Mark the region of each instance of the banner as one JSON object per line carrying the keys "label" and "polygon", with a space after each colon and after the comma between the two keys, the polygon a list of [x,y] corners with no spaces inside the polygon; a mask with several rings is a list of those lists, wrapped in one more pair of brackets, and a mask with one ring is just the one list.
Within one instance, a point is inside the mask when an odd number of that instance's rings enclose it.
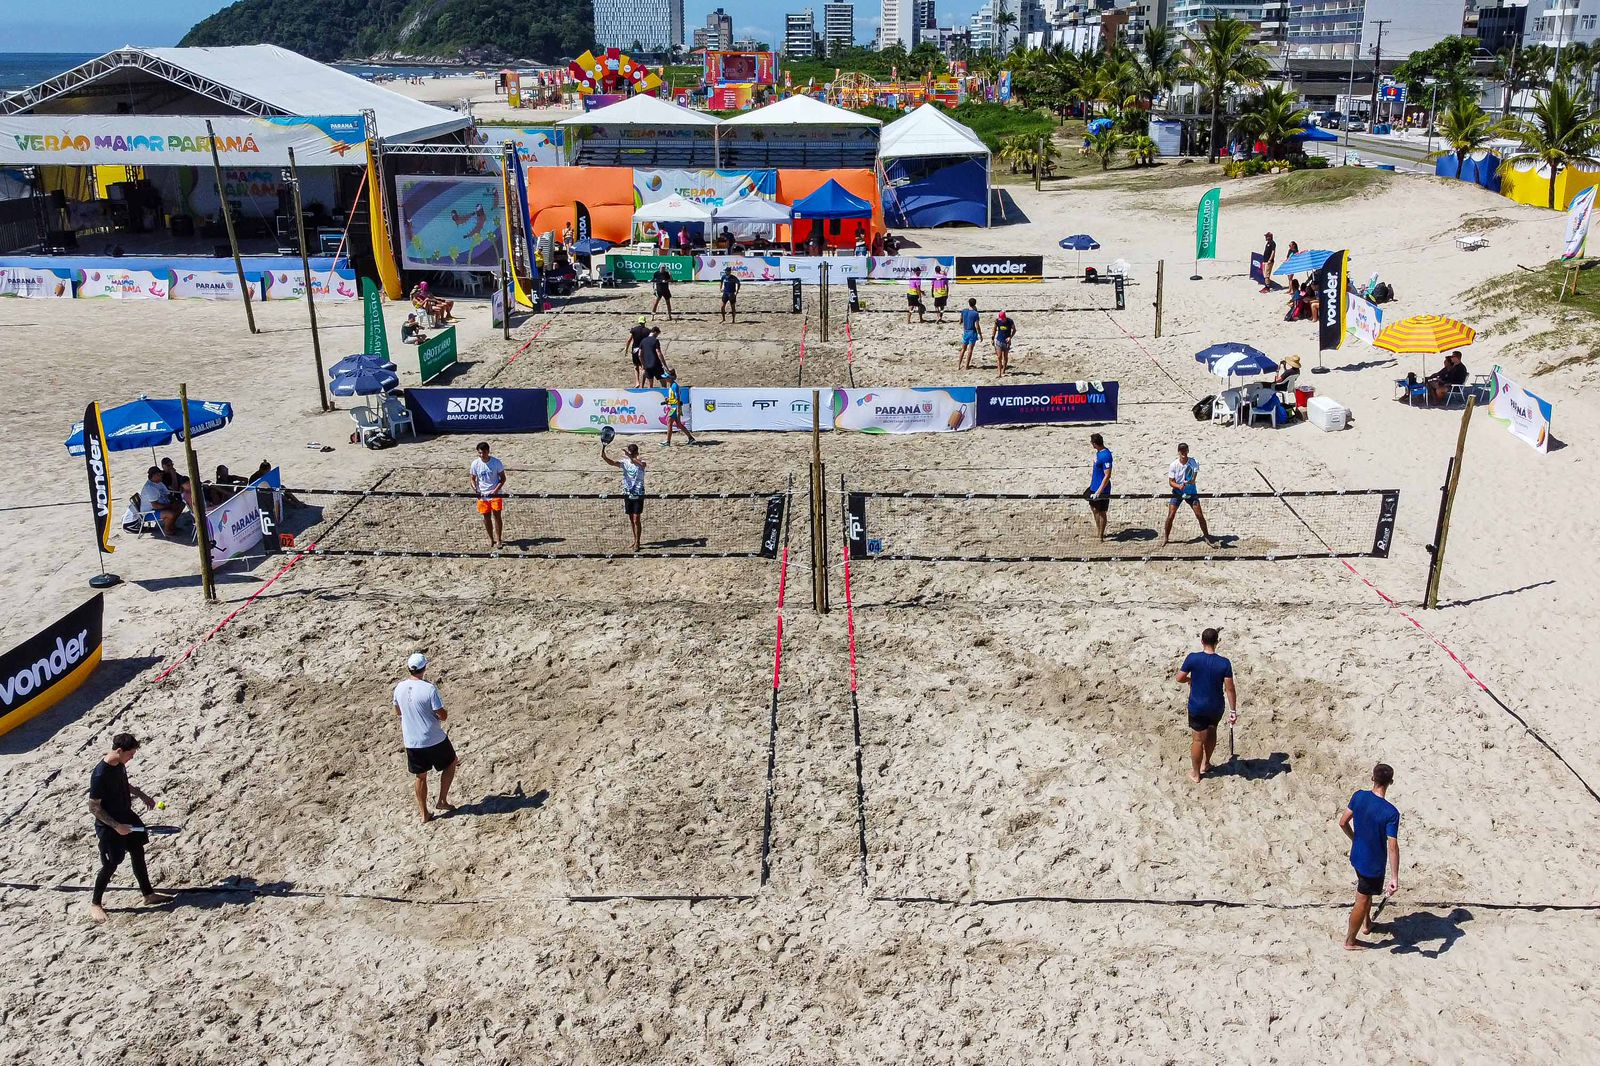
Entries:
{"label": "banner", "polygon": [[547,430],[547,395],[545,389],[463,389],[437,387],[405,389],[405,400],[419,433],[456,434],[529,433]]}
{"label": "banner", "polygon": [[1216,259],[1217,243],[1220,206],[1220,188],[1213,188],[1203,195],[1198,206],[1196,228],[1196,259]]}
{"label": "banner", "polygon": [[1592,220],[1596,194],[1596,186],[1590,186],[1578,194],[1572,201],[1567,214],[1562,256],[1563,260],[1572,260],[1582,255]]}
{"label": "banner", "polygon": [[219,565],[260,545],[263,532],[256,490],[249,489],[236,493],[220,506],[208,508],[206,518],[213,566]]}
{"label": "banner", "polygon": [[[812,390],[801,388],[725,388],[695,387],[689,390],[687,423],[692,431],[810,431],[812,427]],[[830,402],[831,390],[825,390],[819,417],[820,429],[833,429],[834,415]]]}
{"label": "banner", "polygon": [[1347,311],[1350,331],[1371,346],[1383,328],[1383,310],[1376,305],[1351,292],[1348,298]]}
{"label": "banner", "polygon": [[842,283],[852,278],[860,280],[867,276],[868,259],[864,257],[753,256],[697,255],[694,259],[694,281],[714,281],[720,279],[724,267],[731,267],[740,281],[752,283],[800,281],[813,284],[820,279],[819,267],[828,264],[830,282]]}
{"label": "banner", "polygon": [[[315,298],[320,301],[353,301],[360,295],[356,276],[352,268],[345,266],[323,271],[313,265],[311,270]],[[305,275],[299,268],[291,270],[270,270],[264,273],[265,298],[269,300],[304,299],[306,294]]]}
{"label": "banner", "polygon": [[1118,382],[1111,381],[1037,385],[981,386],[977,388],[976,424],[980,426],[1016,424],[1053,424],[1099,422],[1114,422],[1117,418]]}
{"label": "banner", "polygon": [[925,284],[934,276],[935,267],[943,266],[947,274],[951,274],[955,267],[955,256],[896,256],[892,257],[873,257],[868,259],[868,276],[870,280],[881,281],[903,282],[910,278],[914,269],[921,267]]}
{"label": "banner", "polygon": [[173,274],[168,270],[149,271],[118,269],[92,269],[78,272],[76,297],[80,299],[103,298],[168,300]]}
{"label": "banner", "polygon": [[1251,281],[1264,287],[1268,286],[1268,280],[1265,273],[1265,262],[1262,253],[1251,253],[1249,273]]}
{"label": "banner", "polygon": [[425,385],[456,364],[458,355],[457,350],[456,327],[451,326],[417,345],[421,381]]}
{"label": "banner", "polygon": [[364,330],[363,353],[378,356],[385,360],[389,361],[389,349],[384,319],[382,296],[376,283],[372,278],[362,277],[361,286],[364,305]]}
{"label": "banner", "polygon": [[0,115],[0,144],[4,145],[7,165],[61,165],[194,166],[211,173],[213,139],[206,131],[210,122],[219,159],[222,167],[287,166],[289,149],[293,147],[299,167],[364,166],[365,125],[361,116],[306,117],[97,115]]}
{"label": "banner", "polygon": [[[555,431],[599,434],[603,427],[610,426],[619,434],[665,432],[667,420],[665,404],[667,390],[658,388],[548,390],[548,429]],[[692,402],[693,389],[686,398],[686,406]]]}
{"label": "banner", "polygon": [[84,450],[97,548],[103,554],[113,553],[116,549],[110,543],[112,515],[110,478],[107,457],[109,453],[98,402],[91,402],[86,409],[83,424],[85,446]]}
{"label": "banner", "polygon": [[1491,376],[1492,400],[1488,408],[1491,418],[1506,424],[1512,435],[1528,443],[1541,453],[1548,452],[1553,408],[1551,404],[1507,377],[1500,366],[1496,365]]}
{"label": "banner", "polygon": [[42,713],[80,686],[102,659],[103,594],[98,593],[77,608],[0,656],[0,735]]}
{"label": "banner", "polygon": [[968,430],[975,426],[976,389],[971,387],[938,388],[835,389],[833,395],[834,425],[836,429],[875,433],[954,432]]}
{"label": "banner", "polygon": [[696,273],[694,256],[665,256],[622,254],[613,251],[606,253],[605,263],[613,277],[637,281],[647,281],[652,279],[661,266],[667,266],[671,280],[675,282],[687,282],[695,280]]}
{"label": "banner", "polygon": [[748,170],[684,169],[636,169],[632,172],[636,204],[641,206],[675,196],[711,208],[720,208],[751,199],[774,199],[777,191],[777,171],[772,169]]}
{"label": "banner", "polygon": [[[245,289],[240,287],[237,273],[230,271],[176,271],[170,292],[171,299],[192,298],[215,300],[243,300]],[[246,276],[246,286],[252,299],[265,299],[265,287],[261,280],[252,279]]]}
{"label": "banner", "polygon": [[961,283],[996,283],[1037,282],[1043,280],[1043,255],[1018,255],[1012,256],[955,257],[954,281]]}
{"label": "banner", "polygon": [[565,165],[565,130],[559,127],[508,128],[479,126],[477,131],[479,143],[496,149],[493,166],[496,171],[503,169],[503,144],[511,143],[522,166],[536,167]]}
{"label": "banner", "polygon": [[1342,347],[1345,335],[1344,315],[1347,301],[1347,279],[1348,251],[1340,251],[1328,259],[1323,268],[1314,275],[1321,305],[1321,319],[1319,323],[1319,350],[1335,350]]}
{"label": "banner", "polygon": [[589,241],[592,236],[592,221],[590,212],[586,204],[581,201],[575,201],[574,206],[574,242]]}
{"label": "banner", "polygon": [[441,177],[400,175],[395,178],[403,265],[411,269],[445,271],[493,271],[498,269],[503,243],[501,226],[505,208],[502,197],[503,184],[498,177]]}
{"label": "banner", "polygon": [[0,268],[0,297],[16,297],[34,299],[73,298],[72,276],[70,271],[9,266]]}

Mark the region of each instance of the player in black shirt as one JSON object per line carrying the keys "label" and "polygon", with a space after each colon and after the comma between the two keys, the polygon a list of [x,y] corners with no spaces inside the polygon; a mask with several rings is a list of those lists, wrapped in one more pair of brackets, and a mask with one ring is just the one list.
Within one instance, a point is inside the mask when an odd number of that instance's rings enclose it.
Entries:
{"label": "player in black shirt", "polygon": [[106,887],[125,856],[131,856],[133,870],[146,905],[153,906],[171,902],[173,897],[154,893],[147,871],[144,856],[146,834],[143,824],[133,811],[132,800],[136,796],[149,808],[155,807],[155,801],[129,781],[126,769],[139,748],[139,742],[132,734],[122,733],[113,737],[113,749],[97,763],[91,775],[89,791],[89,809],[94,818],[101,865],[96,878],[90,908],[91,919],[102,923],[108,918],[102,902]]}

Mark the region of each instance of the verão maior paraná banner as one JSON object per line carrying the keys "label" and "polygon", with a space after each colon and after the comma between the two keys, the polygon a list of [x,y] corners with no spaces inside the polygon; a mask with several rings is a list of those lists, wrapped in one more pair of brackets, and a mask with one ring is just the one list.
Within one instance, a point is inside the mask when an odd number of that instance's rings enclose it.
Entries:
{"label": "ver\u00e3o maior paran\u00e1 banner", "polygon": [[[260,117],[246,116],[18,115],[0,117],[0,156],[12,165],[128,165],[211,166],[213,139],[222,166],[287,166],[289,148],[295,149],[297,165],[306,167],[365,166],[365,124],[362,116],[300,116]],[[207,134],[208,121],[215,136]]]}

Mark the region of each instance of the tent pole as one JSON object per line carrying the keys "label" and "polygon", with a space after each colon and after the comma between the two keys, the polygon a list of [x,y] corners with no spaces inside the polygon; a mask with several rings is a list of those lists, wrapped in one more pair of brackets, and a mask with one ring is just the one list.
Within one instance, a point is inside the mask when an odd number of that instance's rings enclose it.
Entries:
{"label": "tent pole", "polygon": [[324,413],[333,409],[328,400],[314,299],[314,281],[309,264],[305,230],[301,187],[293,148],[289,147],[288,156],[298,241],[306,287],[306,298],[311,329],[311,335],[321,408]]}
{"label": "tent pole", "polygon": [[203,484],[200,475],[197,457],[193,447],[189,413],[186,383],[180,383],[179,396],[182,418],[183,438],[191,489],[191,502],[196,528],[196,541],[200,555],[200,562],[203,596],[208,602],[216,600]]}
{"label": "tent pole", "polygon": [[206,125],[219,203],[219,211],[223,219],[236,269],[237,279],[244,301],[244,306],[250,331],[253,335],[259,332],[254,319],[251,299],[245,276],[233,221],[228,206],[219,155],[216,146],[216,139],[212,122],[207,120]]}

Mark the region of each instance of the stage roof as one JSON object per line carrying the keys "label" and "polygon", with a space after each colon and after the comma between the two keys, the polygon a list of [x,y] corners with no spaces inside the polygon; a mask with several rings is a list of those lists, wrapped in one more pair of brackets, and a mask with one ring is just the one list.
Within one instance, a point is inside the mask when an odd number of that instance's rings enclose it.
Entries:
{"label": "stage roof", "polygon": [[729,127],[803,126],[881,126],[881,122],[875,118],[827,104],[805,95],[795,95],[776,103],[727,119],[722,125]]}
{"label": "stage roof", "polygon": [[990,155],[989,149],[972,130],[951,118],[933,104],[926,103],[882,129],[879,156],[885,160],[898,158]]}
{"label": "stage roof", "polygon": [[[204,48],[122,48],[1,99],[0,115],[74,114],[74,110],[52,106],[123,72],[137,71],[208,99],[215,115],[292,116],[354,115],[368,109],[374,113],[378,134],[388,142],[409,143],[427,140],[468,127],[469,116],[418,101],[275,45]],[[178,114],[169,108],[161,114]]]}
{"label": "stage roof", "polygon": [[699,127],[710,128],[719,125],[717,117],[647,95],[641,94],[596,110],[557,121],[558,126],[582,126],[624,128]]}

